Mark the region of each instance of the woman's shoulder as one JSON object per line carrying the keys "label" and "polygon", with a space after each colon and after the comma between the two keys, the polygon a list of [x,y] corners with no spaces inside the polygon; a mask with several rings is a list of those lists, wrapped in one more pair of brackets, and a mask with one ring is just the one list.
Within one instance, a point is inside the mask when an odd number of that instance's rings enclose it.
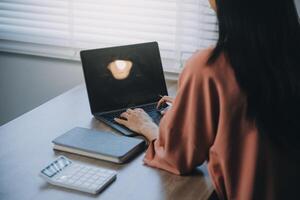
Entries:
{"label": "woman's shoulder", "polygon": [[214,48],[213,47],[209,47],[211,48],[208,48],[196,51],[187,61],[187,63],[192,64],[200,65],[199,64],[205,65],[207,62],[209,58],[213,52]]}
{"label": "woman's shoulder", "polygon": [[240,93],[240,88],[237,82],[234,71],[229,61],[226,57],[224,53],[221,53],[219,57],[212,63],[210,64],[208,61],[213,51],[213,48],[209,48],[197,52],[187,61],[184,69],[180,77],[180,82],[186,82],[186,83],[191,81],[195,83],[196,82],[200,84],[206,81],[213,83],[221,90],[226,91],[225,93],[229,96],[231,95],[235,96]]}
{"label": "woman's shoulder", "polygon": [[214,49],[215,48],[206,48],[208,49],[200,50],[198,51],[191,56],[187,61],[183,70],[183,75],[205,76],[209,76],[218,77],[224,75],[224,72],[229,70],[231,72],[231,68],[228,61],[227,60],[224,55],[224,53],[221,53],[219,57],[214,63],[210,64],[208,61]]}
{"label": "woman's shoulder", "polygon": [[182,72],[182,75],[185,76],[198,76],[209,75],[209,74],[213,75],[215,74],[217,69],[216,65],[218,61],[212,64],[209,64],[208,61],[213,51],[213,48],[208,48],[206,49],[200,50],[196,52],[186,61],[185,66]]}

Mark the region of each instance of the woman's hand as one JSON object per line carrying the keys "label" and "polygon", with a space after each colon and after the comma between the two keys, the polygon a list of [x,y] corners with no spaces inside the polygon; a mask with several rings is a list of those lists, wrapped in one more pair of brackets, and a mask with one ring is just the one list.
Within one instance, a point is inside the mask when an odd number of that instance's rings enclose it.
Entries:
{"label": "woman's hand", "polygon": [[[168,103],[172,104],[174,100],[172,97],[168,96],[162,96],[162,97],[159,101],[157,105],[157,109],[162,105],[166,103]],[[161,114],[164,115],[167,109],[166,109],[162,111],[161,110]]]}
{"label": "woman's hand", "polygon": [[159,101],[157,105],[157,108],[159,108],[162,104],[167,103],[171,103],[172,104],[174,100],[172,97],[168,96],[162,96],[162,97]]}
{"label": "woman's hand", "polygon": [[120,115],[121,118],[116,118],[114,119],[116,122],[125,126],[133,131],[145,136],[149,141],[151,141],[157,138],[158,133],[158,129],[157,125],[153,122],[151,118],[143,109],[138,108],[133,110],[129,109],[125,112]]}

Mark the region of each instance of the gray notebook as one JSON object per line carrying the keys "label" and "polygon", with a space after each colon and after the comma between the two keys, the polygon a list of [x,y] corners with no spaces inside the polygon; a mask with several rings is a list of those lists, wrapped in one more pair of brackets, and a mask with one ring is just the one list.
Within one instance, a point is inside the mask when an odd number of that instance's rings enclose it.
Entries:
{"label": "gray notebook", "polygon": [[54,145],[54,149],[68,152],[82,155],[99,159],[113,162],[118,163],[124,163],[138,153],[145,149],[145,141],[141,139],[127,137],[114,135],[108,132],[98,131],[84,128],[76,127],[62,135],[53,140]]}

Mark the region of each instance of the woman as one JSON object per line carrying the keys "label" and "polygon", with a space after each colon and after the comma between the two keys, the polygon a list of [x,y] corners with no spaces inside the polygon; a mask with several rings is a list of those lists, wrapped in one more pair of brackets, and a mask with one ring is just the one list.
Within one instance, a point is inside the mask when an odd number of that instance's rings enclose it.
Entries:
{"label": "woman", "polygon": [[300,132],[300,33],[299,19],[293,0],[215,0],[210,0],[211,4],[217,13],[219,24],[219,39],[215,47],[195,54],[187,63],[180,77],[178,92],[174,101],[168,97],[163,98],[160,103],[167,101],[173,102],[173,106],[164,116],[158,128],[142,109],[129,110],[121,115],[124,119],[115,119],[118,123],[122,124],[146,137],[150,143],[144,159],[145,164],[168,171],[175,174],[186,174],[190,172],[197,166],[207,161],[210,175],[219,199],[294,199],[300,196],[297,192],[297,184],[300,179],[300,161],[298,140]]}

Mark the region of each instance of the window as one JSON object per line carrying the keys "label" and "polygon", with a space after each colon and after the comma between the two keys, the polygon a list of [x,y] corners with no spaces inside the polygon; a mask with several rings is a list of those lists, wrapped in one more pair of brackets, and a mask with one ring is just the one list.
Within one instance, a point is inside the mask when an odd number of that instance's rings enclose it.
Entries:
{"label": "window", "polygon": [[201,49],[214,44],[217,38],[216,23],[216,18],[214,13],[209,7],[208,0],[91,0],[1,0],[0,5],[0,50],[55,57],[68,59],[79,60],[79,51],[82,49],[97,48],[135,43],[154,41],[159,41],[164,70],[168,72],[179,72],[185,60],[193,54],[197,49]]}

